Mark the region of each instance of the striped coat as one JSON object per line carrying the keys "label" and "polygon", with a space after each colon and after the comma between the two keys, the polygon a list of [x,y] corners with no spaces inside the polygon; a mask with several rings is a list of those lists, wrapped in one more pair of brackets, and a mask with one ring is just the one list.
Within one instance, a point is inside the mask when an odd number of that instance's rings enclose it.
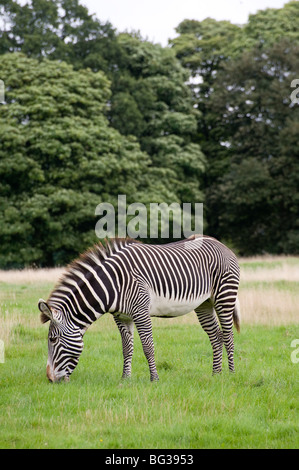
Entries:
{"label": "striped coat", "polygon": [[[69,377],[77,364],[83,348],[83,336],[89,325],[105,313],[110,312],[113,316],[121,334],[124,360],[123,377],[130,377],[133,348],[133,332],[135,323],[149,366],[151,380],[157,380],[158,376],[155,364],[151,317],[176,317],[194,310],[203,328],[209,336],[213,351],[213,373],[220,372],[222,367],[222,350],[224,342],[228,355],[229,370],[234,371],[233,351],[234,347],[232,327],[234,321],[238,330],[240,321],[237,295],[239,280],[239,268],[235,255],[224,245],[212,237],[200,236],[193,236],[186,240],[162,245],[146,245],[131,239],[113,239],[105,245],[97,244],[82,255],[69,266],[65,274],[51,294],[47,302],[40,300],[39,305],[43,322],[50,320],[47,374],[50,380],[55,381]],[[74,353],[68,363],[68,349]],[[62,354],[65,361],[60,360]]]}

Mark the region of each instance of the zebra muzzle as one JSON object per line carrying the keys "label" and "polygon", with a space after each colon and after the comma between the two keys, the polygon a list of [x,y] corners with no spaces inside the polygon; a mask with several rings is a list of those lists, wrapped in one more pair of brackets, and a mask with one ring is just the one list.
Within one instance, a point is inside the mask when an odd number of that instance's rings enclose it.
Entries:
{"label": "zebra muzzle", "polygon": [[58,383],[63,381],[65,382],[69,382],[70,379],[68,375],[63,374],[63,375],[57,377],[54,373],[52,368],[48,363],[47,368],[47,376],[48,380],[52,383]]}

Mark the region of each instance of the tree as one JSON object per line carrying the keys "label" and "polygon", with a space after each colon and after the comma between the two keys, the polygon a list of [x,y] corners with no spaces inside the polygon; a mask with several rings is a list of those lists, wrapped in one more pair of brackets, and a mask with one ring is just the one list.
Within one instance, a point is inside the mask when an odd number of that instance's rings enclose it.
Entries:
{"label": "tree", "polygon": [[134,135],[138,140],[143,151],[147,152],[151,160],[151,164],[147,178],[150,194],[159,194],[155,187],[158,180],[168,191],[163,190],[161,196],[166,202],[202,201],[201,183],[205,165],[205,160],[200,147],[192,138],[197,126],[198,112],[193,108],[190,91],[185,83],[188,75],[176,58],[173,51],[143,40],[138,34],[117,34],[110,23],[102,23],[76,0],[32,0],[23,7],[12,0],[0,2],[5,11],[7,23],[2,35],[3,43],[2,52],[20,50],[29,56],[40,60],[46,57],[65,61],[72,64],[75,69],[89,68],[95,72],[102,70],[111,81],[111,96],[106,111],[110,124],[122,134],[127,136]]}
{"label": "tree", "polygon": [[63,60],[71,63],[78,69],[90,66],[91,56],[93,65],[97,63],[97,70],[107,71],[112,65],[112,56],[118,53],[115,49],[116,41],[115,30],[109,22],[102,23],[88,12],[87,8],[80,4],[78,0],[28,0],[27,4],[21,5],[15,0],[1,0],[0,5],[0,10],[3,21],[3,25],[0,31],[0,53],[15,52],[21,51],[29,57],[40,59],[49,58]]}
{"label": "tree", "polygon": [[298,169],[298,148],[295,136],[298,130],[299,107],[290,101],[291,83],[296,77],[299,64],[299,47],[284,39],[268,49],[257,49],[245,53],[237,60],[228,62],[218,76],[219,81],[215,87],[210,103],[210,110],[217,118],[214,124],[218,131],[219,142],[224,141],[228,142],[228,153],[229,157],[224,174],[213,182],[207,191],[207,198],[213,218],[210,223],[210,230],[216,234],[231,239],[243,255],[266,251],[274,253],[298,252],[298,218],[299,208],[297,195],[299,191]]}
{"label": "tree", "polygon": [[0,259],[1,267],[21,266],[25,264],[50,265],[66,263],[96,240],[94,230],[96,205],[103,201],[116,202],[118,194],[129,194],[128,203],[143,186],[143,175],[148,169],[148,157],[140,148],[135,138],[123,136],[109,126],[104,110],[110,95],[109,82],[102,72],[95,73],[90,70],[74,71],[72,66],[62,62],[30,59],[19,53],[0,55],[1,76],[4,81],[6,104],[0,106],[0,244],[1,248]]}
{"label": "tree", "polygon": [[224,63],[228,60],[235,50],[240,42],[243,32],[241,27],[233,24],[228,21],[217,21],[211,18],[208,18],[202,21],[190,20],[185,20],[179,24],[175,31],[180,35],[169,42],[182,64],[189,72],[189,86],[192,92],[193,105],[198,111],[200,117],[197,121],[197,132],[193,140],[201,146],[203,152],[207,158],[206,172],[204,178],[204,186],[208,187],[213,180],[219,175],[223,174],[223,163],[227,158],[227,147],[218,144],[217,133],[214,128],[214,115],[211,114],[209,101],[214,89],[214,84],[217,80],[217,72],[222,69]]}
{"label": "tree", "polygon": [[[246,25],[240,26],[208,19],[203,21],[185,20],[177,28],[179,36],[169,42],[181,62],[189,71],[194,106],[202,113],[198,121],[196,137],[192,140],[199,143],[207,159],[204,187],[208,230],[211,235],[228,239],[243,253],[254,253],[258,251],[287,252],[297,251],[296,244],[298,227],[296,198],[286,197],[286,188],[291,187],[293,191],[298,191],[297,183],[296,148],[293,141],[293,147],[286,142],[287,128],[290,135],[294,135],[298,108],[290,104],[291,82],[298,67],[298,53],[299,35],[297,25],[299,17],[299,3],[292,1],[280,9],[267,9],[250,16]],[[286,174],[285,167],[291,169],[291,174]]]}
{"label": "tree", "polygon": [[192,107],[191,95],[185,83],[188,75],[176,59],[172,50],[155,45],[128,34],[120,34],[117,39],[122,51],[120,58],[118,70],[113,74],[111,108],[108,115],[112,125],[125,135],[133,134],[138,138],[142,150],[146,151],[151,158],[152,178],[164,179],[165,184],[173,191],[173,201],[183,202],[202,201],[201,181],[205,166],[205,159],[199,145],[191,141],[196,129],[198,114]]}
{"label": "tree", "polygon": [[177,38],[170,40],[170,44],[184,67],[188,69],[190,77],[190,87],[192,91],[194,106],[200,111],[201,119],[198,120],[196,142],[200,144],[203,152],[207,158],[207,164],[204,182],[205,187],[209,187],[217,177],[222,175],[229,161],[229,155],[226,140],[219,141],[219,130],[215,125],[217,118],[210,108],[210,100],[219,81],[219,72],[224,69],[226,63],[232,60],[237,60],[242,54],[253,50],[260,51],[272,46],[283,37],[298,42],[299,36],[296,19],[299,20],[299,2],[291,1],[280,9],[268,9],[259,11],[255,14],[249,15],[248,23],[243,26],[235,25],[227,21],[219,21],[209,18],[202,21],[190,20],[185,20],[179,24],[175,31],[180,34]]}

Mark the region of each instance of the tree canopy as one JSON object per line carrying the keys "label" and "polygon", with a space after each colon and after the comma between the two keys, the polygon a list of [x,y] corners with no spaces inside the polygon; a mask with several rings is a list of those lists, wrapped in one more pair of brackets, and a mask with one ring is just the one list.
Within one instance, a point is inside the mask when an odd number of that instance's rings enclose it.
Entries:
{"label": "tree canopy", "polygon": [[185,20],[177,28],[179,36],[170,42],[181,62],[190,72],[194,106],[201,112],[202,119],[198,120],[196,141],[200,144],[207,159],[204,187],[207,220],[209,233],[221,239],[229,240],[242,254],[253,254],[266,252],[281,253],[299,253],[298,212],[298,146],[293,137],[297,128],[299,107],[290,100],[291,84],[298,74],[299,34],[297,26],[299,18],[299,2],[290,1],[283,8],[262,10],[250,16],[247,24],[238,26],[226,21],[217,21],[209,18],[203,21]]}
{"label": "tree canopy", "polygon": [[176,27],[177,35],[166,48],[143,39],[139,33],[118,32],[111,23],[101,21],[77,0],[29,0],[21,6],[16,0],[0,0],[0,79],[5,83],[5,103],[0,105],[0,267],[6,268],[33,264],[46,266],[66,263],[95,240],[95,208],[101,202],[117,203],[117,194],[127,194],[127,202],[162,203],[204,202],[205,232],[231,244],[241,254],[299,252],[298,105],[291,97],[293,80],[297,79],[299,50],[299,2],[291,1],[282,8],[261,10],[249,17],[246,25],[236,25],[226,21],[185,19]]}
{"label": "tree canopy", "polygon": [[200,186],[200,179],[204,169],[205,159],[198,144],[192,141],[192,136],[196,133],[198,113],[193,107],[190,90],[186,84],[188,73],[176,58],[173,50],[145,41],[136,34],[116,34],[115,30],[109,22],[102,23],[76,0],[32,0],[23,6],[12,0],[0,2],[7,19],[5,28],[2,32],[2,52],[23,51],[27,56],[39,59],[47,58],[66,61],[77,70],[88,67],[95,72],[102,70],[111,82],[111,93],[110,102],[105,111],[111,125],[124,135],[136,135],[141,147],[151,158],[153,167],[162,169],[158,173],[162,179],[164,175],[176,182],[172,199],[179,201],[184,198],[196,200],[204,198]]}
{"label": "tree canopy", "polygon": [[40,63],[19,53],[0,55],[1,72],[6,88],[6,104],[0,107],[0,152],[1,254],[0,263],[6,267],[26,263],[49,265],[65,263],[95,240],[95,206],[104,200],[117,200],[117,195],[124,193],[131,195],[137,192],[143,184],[143,175],[149,164],[148,156],[142,151],[136,139],[123,136],[110,126],[103,112],[110,94],[109,82],[102,72],[95,73],[86,69],[80,72],[74,71],[72,66],[62,62],[44,60]]}

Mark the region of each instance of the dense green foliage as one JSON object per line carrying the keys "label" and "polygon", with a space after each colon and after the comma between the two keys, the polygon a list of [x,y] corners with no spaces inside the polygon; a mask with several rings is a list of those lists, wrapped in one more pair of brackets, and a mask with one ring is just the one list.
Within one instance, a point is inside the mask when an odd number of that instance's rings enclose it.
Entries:
{"label": "dense green foliage", "polygon": [[298,104],[291,104],[291,82],[299,68],[298,2],[291,1],[281,9],[267,9],[249,17],[248,23],[242,27],[208,18],[203,21],[185,20],[177,27],[178,36],[166,47],[143,40],[138,33],[118,33],[109,22],[103,23],[76,0],[32,0],[22,6],[13,0],[1,0],[0,5],[0,78],[5,84],[5,103],[0,105],[0,267],[64,264],[95,240],[95,206],[103,201],[116,205],[117,194],[127,194],[127,202],[179,202],[205,202],[206,233],[230,243],[242,254],[266,252],[298,253],[299,249]]}
{"label": "dense green foliage", "polygon": [[148,157],[141,150],[135,139],[122,136],[110,126],[103,112],[109,93],[109,82],[101,72],[94,73],[89,70],[75,72],[69,64],[50,61],[39,62],[16,53],[0,56],[1,70],[6,86],[6,105],[0,108],[1,156],[1,261],[2,265],[18,265],[20,258],[25,263],[35,263],[48,265],[65,263],[95,240],[95,206],[108,198],[116,198],[118,193],[135,194],[141,183],[141,177],[148,165]]}
{"label": "dense green foliage", "polygon": [[227,156],[222,161],[222,175],[210,184],[206,192],[209,208],[213,215],[210,222],[210,230],[232,239],[246,254],[264,251],[271,252],[291,252],[298,253],[299,241],[299,161],[298,130],[299,108],[297,104],[290,108],[290,84],[299,69],[299,47],[287,41],[277,43],[268,49],[251,51],[242,55],[239,59],[226,64],[218,76],[218,80],[210,100],[210,113],[214,115],[214,128],[217,132],[218,142],[228,142]]}
{"label": "dense green foliage", "polygon": [[241,254],[254,254],[263,252],[282,253],[299,253],[299,206],[298,193],[299,189],[298,168],[298,126],[299,108],[297,103],[291,103],[292,81],[298,77],[299,37],[297,25],[299,18],[299,2],[288,2],[282,9],[268,9],[249,16],[248,23],[241,28],[226,21],[216,21],[209,18],[203,21],[185,20],[177,28],[179,36],[171,41],[178,58],[190,72],[194,104],[201,113],[201,118],[198,122],[197,138],[207,159],[207,167],[205,177],[205,188],[208,229],[209,233],[221,239],[230,240]]}

